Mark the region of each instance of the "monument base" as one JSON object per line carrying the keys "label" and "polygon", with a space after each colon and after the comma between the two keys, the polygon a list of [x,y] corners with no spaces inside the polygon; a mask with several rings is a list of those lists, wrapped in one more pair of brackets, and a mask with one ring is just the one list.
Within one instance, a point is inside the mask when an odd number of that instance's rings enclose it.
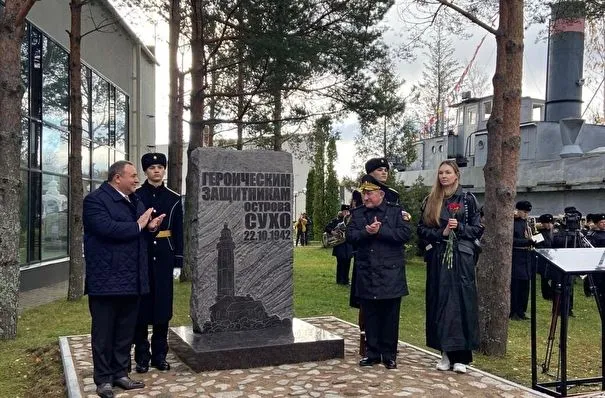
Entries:
{"label": "monument base", "polygon": [[283,327],[252,330],[211,333],[194,333],[191,326],[171,327],[169,333],[170,348],[183,362],[196,372],[230,369],[241,369],[304,362],[328,360],[334,358],[344,358],[344,339],[294,317],[291,327]]}

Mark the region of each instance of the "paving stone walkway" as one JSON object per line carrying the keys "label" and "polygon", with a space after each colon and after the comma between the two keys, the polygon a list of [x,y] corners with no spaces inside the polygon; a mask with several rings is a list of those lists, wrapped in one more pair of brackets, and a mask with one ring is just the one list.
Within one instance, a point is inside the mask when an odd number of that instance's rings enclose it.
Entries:
{"label": "paving stone walkway", "polygon": [[[360,368],[357,364],[358,360],[357,347],[358,330],[356,326],[333,317],[306,318],[307,322],[341,336],[345,337],[345,358],[325,361],[256,368],[194,373],[170,352],[167,360],[173,365],[171,371],[161,372],[154,369],[143,375],[133,373],[132,377],[145,382],[146,388],[138,390],[124,391],[114,387],[116,398],[187,397],[210,398],[232,398],[241,397],[252,398],[275,397],[323,397],[327,398],[350,397],[496,397],[508,398],[525,397],[544,397],[544,395],[508,381],[475,369],[469,368],[468,374],[457,374],[453,372],[440,372],[434,369],[438,357],[431,353],[399,342],[398,369],[389,371],[380,364],[370,368]],[[90,398],[96,397],[92,373],[92,365],[89,335],[68,337],[64,342],[64,365],[68,386],[72,386],[69,398],[83,397]],[[73,359],[73,367],[65,362]]]}

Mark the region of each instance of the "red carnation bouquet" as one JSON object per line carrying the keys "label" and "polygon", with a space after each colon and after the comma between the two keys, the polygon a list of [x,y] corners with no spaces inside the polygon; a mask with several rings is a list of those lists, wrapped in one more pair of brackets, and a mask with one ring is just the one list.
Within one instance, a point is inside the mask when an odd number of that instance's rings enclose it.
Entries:
{"label": "red carnation bouquet", "polygon": [[[454,243],[456,239],[456,235],[454,230],[451,230],[448,237],[444,254],[443,262],[446,264],[448,269],[451,269],[453,265],[453,259]],[[450,218],[455,218],[461,208],[460,204],[456,202],[452,202],[447,205],[447,208]]]}

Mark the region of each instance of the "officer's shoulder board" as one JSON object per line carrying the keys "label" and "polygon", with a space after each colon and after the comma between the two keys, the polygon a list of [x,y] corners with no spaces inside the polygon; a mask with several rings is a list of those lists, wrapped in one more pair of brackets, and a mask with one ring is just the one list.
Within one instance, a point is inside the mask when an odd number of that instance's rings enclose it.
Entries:
{"label": "officer's shoulder board", "polygon": [[391,207],[395,207],[403,209],[403,208],[400,204],[391,202],[387,202],[387,206]]}
{"label": "officer's shoulder board", "polygon": [[397,194],[398,196],[399,194],[399,192],[393,188],[392,187],[388,187],[388,191],[389,190]]}

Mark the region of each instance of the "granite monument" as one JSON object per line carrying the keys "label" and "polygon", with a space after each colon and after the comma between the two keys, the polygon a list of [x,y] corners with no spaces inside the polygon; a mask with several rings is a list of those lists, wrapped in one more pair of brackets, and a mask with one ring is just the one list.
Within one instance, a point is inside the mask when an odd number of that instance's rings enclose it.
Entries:
{"label": "granite monument", "polygon": [[267,151],[237,151],[219,148],[199,148],[191,153],[188,178],[194,178],[196,189],[187,193],[186,200],[191,201],[192,215],[186,222],[190,223],[189,249],[193,259],[192,268],[191,327],[171,328],[170,347],[195,371],[251,367],[320,360],[344,356],[344,340],[293,317],[293,266],[292,213],[293,181],[291,153]]}

